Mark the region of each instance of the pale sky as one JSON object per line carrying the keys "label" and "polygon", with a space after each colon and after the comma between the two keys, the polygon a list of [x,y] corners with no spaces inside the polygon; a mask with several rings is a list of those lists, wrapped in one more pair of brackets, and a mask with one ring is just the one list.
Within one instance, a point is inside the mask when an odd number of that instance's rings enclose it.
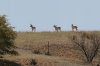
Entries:
{"label": "pale sky", "polygon": [[54,30],[53,26],[54,24],[59,26],[62,27],[62,30],[67,31],[71,30],[71,24],[77,25],[79,30],[100,30],[100,0],[0,0],[0,15],[5,15],[3,14],[7,15],[7,17],[8,21],[11,25],[16,27],[15,30],[18,31],[31,31],[30,24],[32,24],[37,27],[37,31],[52,31]]}

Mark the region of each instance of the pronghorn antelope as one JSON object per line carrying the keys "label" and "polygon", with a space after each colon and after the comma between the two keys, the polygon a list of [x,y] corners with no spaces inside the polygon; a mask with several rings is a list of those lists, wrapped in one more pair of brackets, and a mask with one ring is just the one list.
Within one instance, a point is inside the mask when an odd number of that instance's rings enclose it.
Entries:
{"label": "pronghorn antelope", "polygon": [[55,31],[60,32],[61,31],[61,27],[57,27],[57,25],[52,26],[55,28]]}
{"label": "pronghorn antelope", "polygon": [[34,31],[35,32],[36,31],[36,27],[34,27],[31,23],[30,26],[32,30],[32,33]]}
{"label": "pronghorn antelope", "polygon": [[73,25],[72,23],[72,31],[76,30],[77,32],[78,28],[78,27]]}

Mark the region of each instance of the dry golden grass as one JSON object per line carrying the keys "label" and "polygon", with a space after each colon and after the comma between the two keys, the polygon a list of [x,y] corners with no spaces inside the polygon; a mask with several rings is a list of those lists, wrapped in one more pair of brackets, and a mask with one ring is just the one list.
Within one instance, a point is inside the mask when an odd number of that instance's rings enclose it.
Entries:
{"label": "dry golden grass", "polygon": [[[14,60],[15,61],[19,59],[36,59],[38,62],[37,66],[85,66],[84,63],[85,58],[82,54],[72,42],[71,42],[69,37],[74,34],[78,35],[77,34],[77,32],[18,32],[18,35],[15,41],[15,45],[19,48],[16,49],[19,53],[21,55],[17,56],[6,56],[5,58],[10,60]],[[47,49],[48,42],[49,41],[50,56],[45,55],[45,52],[46,54],[48,47]],[[99,56],[98,54],[93,62],[93,63],[97,64],[95,63],[100,63],[99,61],[100,59],[99,60]],[[34,50],[39,50],[40,54],[34,54]],[[26,63],[23,60],[19,62],[24,63]],[[100,32],[94,32],[99,34]]]}

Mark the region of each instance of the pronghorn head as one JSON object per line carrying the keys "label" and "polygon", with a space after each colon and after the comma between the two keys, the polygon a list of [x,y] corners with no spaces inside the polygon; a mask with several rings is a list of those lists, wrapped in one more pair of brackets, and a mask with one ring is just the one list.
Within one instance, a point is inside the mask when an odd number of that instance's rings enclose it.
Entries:
{"label": "pronghorn head", "polygon": [[32,23],[31,25],[30,23],[30,27],[33,27]]}
{"label": "pronghorn head", "polygon": [[73,24],[72,25],[73,27]]}
{"label": "pronghorn head", "polygon": [[55,27],[57,27],[57,25],[52,26]]}

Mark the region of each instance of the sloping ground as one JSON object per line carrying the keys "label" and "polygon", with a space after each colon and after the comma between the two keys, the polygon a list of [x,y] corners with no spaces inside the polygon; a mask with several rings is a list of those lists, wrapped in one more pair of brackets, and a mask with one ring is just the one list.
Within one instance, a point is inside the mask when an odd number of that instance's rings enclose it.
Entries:
{"label": "sloping ground", "polygon": [[[31,53],[31,50],[34,54],[34,50],[38,50],[41,52],[39,53],[45,54],[47,52],[48,46],[47,47],[48,43],[48,40],[50,44],[49,49],[50,49],[50,53],[52,56],[56,56],[63,57],[76,59],[75,58],[77,59],[78,58],[82,60],[81,53],[76,50],[75,49],[77,48],[73,49],[73,46],[75,46],[71,43],[68,36],[70,36],[70,35],[74,33],[72,32],[58,32],[60,33],[52,32],[39,32],[35,33],[29,32],[27,33],[18,33],[18,36],[16,40],[16,46],[21,49],[28,50],[30,50]],[[79,54],[81,55],[78,55]]]}
{"label": "sloping ground", "polygon": [[[23,66],[29,66],[31,64],[31,60],[34,59],[35,59],[37,63],[36,66],[83,66],[85,65],[75,63],[71,63],[69,60],[69,59],[55,56],[39,55],[35,54],[31,54],[29,51],[29,54],[27,50],[26,54],[25,51],[26,50],[21,50],[21,51],[20,54],[19,56],[6,56],[5,58],[11,61],[15,61],[17,63],[21,64]],[[25,52],[24,53],[21,53],[21,52]]]}
{"label": "sloping ground", "polygon": [[5,55],[5,59],[8,59],[6,60],[12,61],[18,64],[21,64],[21,66],[29,66],[33,65],[34,66],[34,62],[33,60],[35,59],[36,65],[35,66],[87,66],[85,65],[79,60],[74,58],[75,57],[70,57],[56,56],[51,56],[53,55],[50,56],[42,54],[34,54],[30,51],[32,50],[20,49],[15,49],[19,52],[19,56],[8,56],[10,55],[6,56]]}
{"label": "sloping ground", "polygon": [[[16,59],[18,63],[18,60],[21,64],[25,64],[25,63],[29,64],[32,59],[36,59],[38,63],[37,66],[87,66],[85,65],[81,65],[84,64],[84,60],[86,60],[82,55],[82,54],[74,45],[70,40],[69,37],[70,36],[76,33],[74,32],[57,32],[59,33],[53,32],[38,32],[34,33],[30,32],[23,32],[25,33],[21,32],[23,33],[18,33],[18,36],[15,42],[15,43],[18,48],[17,50],[20,54],[19,56],[15,57],[6,57],[6,59],[13,60],[15,60],[16,63]],[[48,43],[48,40],[49,42],[49,47],[50,55],[52,56],[48,56],[44,54],[47,52],[48,46],[47,47]],[[98,59],[100,55],[99,54],[96,58],[96,59],[94,63],[100,63],[99,60],[99,58],[97,61],[97,57]],[[34,51],[35,50],[39,50],[40,53],[39,54],[35,54]],[[29,62],[27,63],[27,60]]]}

